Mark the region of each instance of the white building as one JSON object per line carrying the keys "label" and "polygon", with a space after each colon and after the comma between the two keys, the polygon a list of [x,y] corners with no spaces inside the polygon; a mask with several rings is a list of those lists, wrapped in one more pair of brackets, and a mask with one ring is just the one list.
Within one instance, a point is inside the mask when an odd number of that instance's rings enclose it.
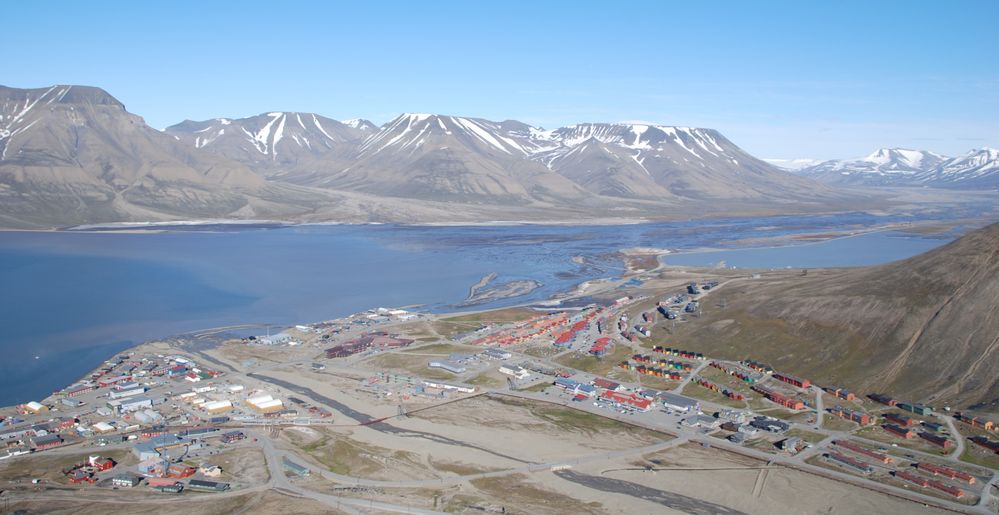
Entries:
{"label": "white building", "polygon": [[512,376],[518,379],[524,379],[530,376],[530,372],[527,370],[517,365],[510,365],[504,364],[500,366],[499,371],[501,373]]}

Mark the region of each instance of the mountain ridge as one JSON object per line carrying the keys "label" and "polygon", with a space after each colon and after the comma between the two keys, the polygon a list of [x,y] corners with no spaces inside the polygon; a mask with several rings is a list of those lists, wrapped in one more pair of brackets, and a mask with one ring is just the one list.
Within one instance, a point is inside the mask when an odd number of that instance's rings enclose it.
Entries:
{"label": "mountain ridge", "polygon": [[798,175],[841,186],[910,186],[948,188],[999,188],[999,152],[987,147],[971,150],[962,156],[948,157],[927,151],[898,148],[882,148],[862,158],[826,161],[795,171]]}

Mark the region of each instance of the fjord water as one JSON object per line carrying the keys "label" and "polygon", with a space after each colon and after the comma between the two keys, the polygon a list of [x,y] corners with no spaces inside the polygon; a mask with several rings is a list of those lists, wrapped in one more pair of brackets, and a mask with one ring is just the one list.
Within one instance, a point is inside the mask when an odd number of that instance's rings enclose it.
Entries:
{"label": "fjord water", "polygon": [[532,278],[543,285],[529,295],[478,306],[484,308],[547,298],[590,278],[619,276],[623,268],[613,253],[621,248],[644,247],[678,249],[733,248],[722,252],[671,255],[666,261],[671,264],[705,265],[721,261],[737,267],[806,267],[867,265],[901,259],[940,245],[953,237],[930,238],[884,232],[791,247],[745,249],[744,239],[858,228],[892,220],[858,213],[854,215],[652,223],[620,226],[400,226],[396,225],[251,227],[199,227],[160,233],[0,232],[0,319],[4,323],[0,339],[0,406],[40,398],[78,378],[115,353],[141,341],[205,328],[244,324],[287,325],[329,319],[375,307],[421,305],[421,309],[438,312],[454,310],[483,275],[496,272],[498,282]]}

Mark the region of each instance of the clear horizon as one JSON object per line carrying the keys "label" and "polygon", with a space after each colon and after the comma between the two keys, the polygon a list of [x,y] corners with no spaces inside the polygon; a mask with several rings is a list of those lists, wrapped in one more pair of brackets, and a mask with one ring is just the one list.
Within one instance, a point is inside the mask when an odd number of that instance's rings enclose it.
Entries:
{"label": "clear horizon", "polygon": [[25,51],[8,52],[1,84],[22,89],[62,83],[98,86],[108,91],[153,127],[162,128],[187,119],[239,118],[271,111],[308,111],[340,120],[361,117],[380,124],[403,112],[433,112],[499,120],[513,119],[548,128],[584,122],[646,121],[663,124],[714,128],[757,157],[768,159],[835,159],[861,157],[881,147],[905,147],[954,156],[975,148],[999,146],[999,72],[993,64],[999,45],[978,22],[999,16],[999,2],[963,2],[956,5],[844,2],[827,5],[770,2],[761,6],[726,1],[709,8],[659,3],[614,5],[585,2],[542,4],[386,3],[370,6],[294,2],[277,6],[265,2],[127,4],[56,1],[41,11],[35,3],[19,2],[6,6],[7,20],[22,20],[7,29],[8,40],[24,42]]}

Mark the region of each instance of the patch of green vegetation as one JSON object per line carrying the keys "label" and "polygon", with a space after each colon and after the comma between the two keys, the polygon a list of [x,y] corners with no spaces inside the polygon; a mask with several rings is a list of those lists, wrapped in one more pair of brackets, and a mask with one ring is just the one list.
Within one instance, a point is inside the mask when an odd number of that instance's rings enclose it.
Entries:
{"label": "patch of green vegetation", "polygon": [[561,356],[556,360],[559,364],[596,375],[606,376],[622,362],[630,358],[633,353],[633,349],[621,344],[616,344],[614,350],[609,354],[602,357],[596,357],[591,355],[574,352]]}
{"label": "patch of green vegetation", "polygon": [[834,431],[852,431],[857,429],[860,427],[857,423],[827,413],[823,417],[823,428]]}
{"label": "patch of green vegetation", "polygon": [[754,449],[770,453],[776,453],[777,451],[774,442],[771,441],[765,438],[755,438],[746,441],[742,446]]}
{"label": "patch of green vegetation", "polygon": [[528,481],[527,477],[523,475],[511,475],[501,477],[477,479],[469,482],[477,489],[504,503],[511,503],[523,509],[539,512],[550,512],[582,514],[591,514],[602,513],[603,504],[597,502],[585,503],[577,499],[549,490],[544,489]]}
{"label": "patch of green vegetation", "polygon": [[462,512],[469,508],[478,508],[478,511],[484,511],[482,506],[486,502],[480,497],[462,494],[457,494],[448,499],[448,500],[441,509],[445,512],[452,513],[457,513]]}
{"label": "patch of green vegetation", "polygon": [[965,440],[965,450],[961,455],[959,459],[964,462],[989,468],[995,470],[999,470],[999,456],[992,452],[978,446],[969,440]]}
{"label": "patch of green vegetation", "polygon": [[[438,343],[436,344],[419,346],[406,348],[400,352],[405,353],[436,354],[447,355],[451,353],[473,353],[481,350],[476,347],[446,343]],[[439,338],[433,338],[429,341],[439,341]]]}
{"label": "patch of green vegetation", "polygon": [[945,456],[950,452],[927,442],[921,438],[907,439],[901,438],[888,433],[880,426],[868,426],[858,430],[853,433],[857,436],[884,443],[888,446],[892,444],[896,444],[900,447],[917,450],[927,453]]}
{"label": "patch of green vegetation", "polygon": [[817,443],[825,439],[827,435],[820,433],[794,428],[784,433],[788,437],[797,437],[809,443]]}
{"label": "patch of green vegetation", "polygon": [[784,420],[795,422],[804,423],[810,419],[814,419],[814,413],[808,410],[796,411],[792,411],[781,408],[773,408],[771,409],[767,409],[757,410],[762,414],[763,414]]}
{"label": "patch of green vegetation", "polygon": [[601,432],[625,432],[633,434],[638,434],[659,440],[668,440],[673,438],[668,435],[648,429],[642,428],[613,419],[596,414],[570,408],[552,405],[542,402],[537,402],[500,395],[489,395],[490,399],[506,405],[527,408],[534,416],[549,422],[563,430],[593,434]]}
{"label": "patch of green vegetation", "polygon": [[439,319],[432,324],[434,330],[443,336],[452,337],[472,331],[484,325],[495,324],[504,324],[526,320],[539,314],[531,310],[523,308],[508,308],[491,311],[487,311],[447,317]]}
{"label": "patch of green vegetation", "polygon": [[410,374],[430,379],[447,380],[453,379],[455,375],[444,370],[428,367],[428,358],[424,356],[417,356],[400,353],[384,353],[366,360],[365,364],[371,367],[395,370],[401,370]]}
{"label": "patch of green vegetation", "polygon": [[502,387],[506,384],[505,380],[494,376],[491,372],[487,371],[480,374],[464,382],[471,385],[480,386],[490,388],[498,388]]}
{"label": "patch of green vegetation", "polygon": [[412,461],[411,453],[400,451],[391,452],[390,450],[374,446],[368,446],[344,437],[334,437],[325,433],[320,439],[296,446],[333,472],[345,475],[358,475],[367,474],[384,468],[385,464],[371,457],[378,456],[398,461]]}
{"label": "patch of green vegetation", "polygon": [[720,393],[706,388],[694,382],[690,382],[685,386],[681,392],[684,395],[698,399],[714,403],[741,409],[746,408],[746,401],[736,401],[725,396]]}
{"label": "patch of green vegetation", "polygon": [[553,385],[551,381],[544,381],[526,388],[521,389],[522,391],[535,392],[541,392]]}
{"label": "patch of green vegetation", "polygon": [[439,462],[431,459],[429,462],[432,467],[439,471],[452,473],[460,476],[464,476],[483,473],[497,470],[499,469],[480,467],[463,463],[444,461]]}

